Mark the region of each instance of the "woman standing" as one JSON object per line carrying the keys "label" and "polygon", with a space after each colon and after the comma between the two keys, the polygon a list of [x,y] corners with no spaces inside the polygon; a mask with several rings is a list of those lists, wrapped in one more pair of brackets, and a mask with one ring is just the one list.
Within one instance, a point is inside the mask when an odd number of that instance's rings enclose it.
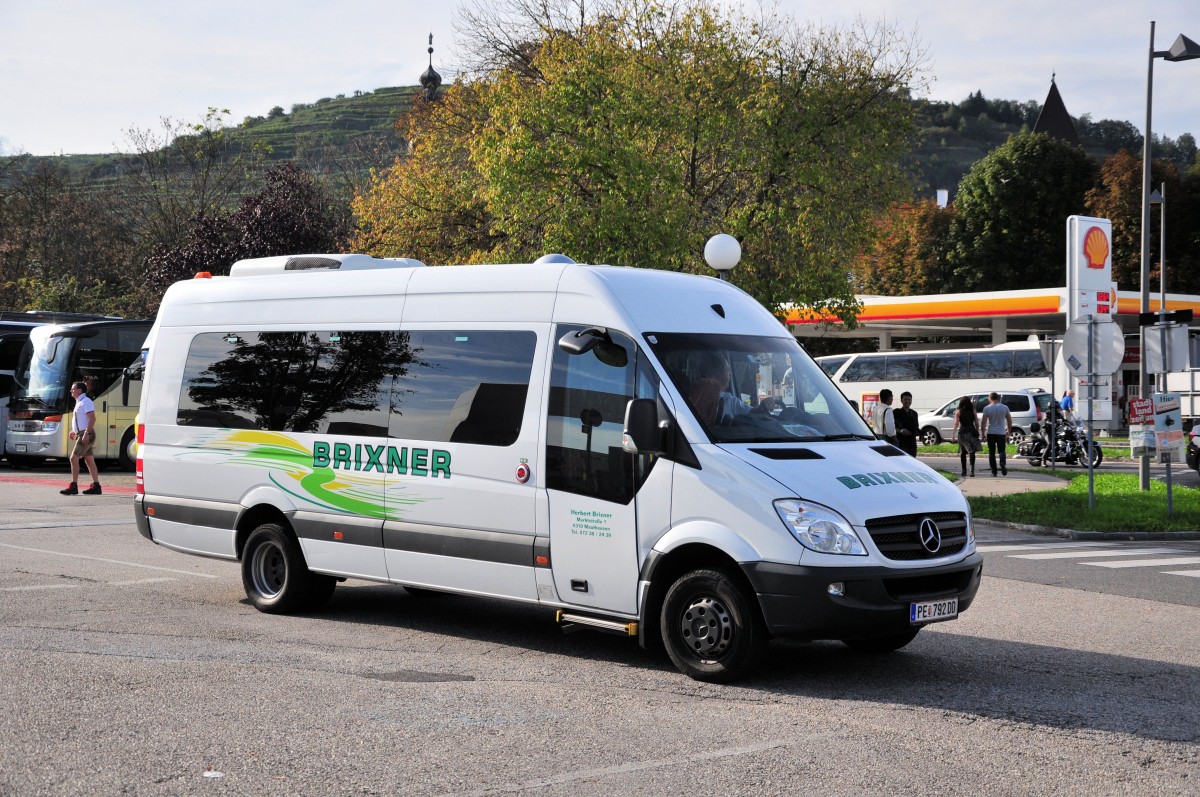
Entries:
{"label": "woman standing", "polygon": [[977,414],[970,396],[964,396],[960,400],[956,411],[952,433],[957,436],[962,476],[967,477],[967,462],[969,454],[970,466],[970,476],[975,477],[975,469],[976,453],[981,449]]}

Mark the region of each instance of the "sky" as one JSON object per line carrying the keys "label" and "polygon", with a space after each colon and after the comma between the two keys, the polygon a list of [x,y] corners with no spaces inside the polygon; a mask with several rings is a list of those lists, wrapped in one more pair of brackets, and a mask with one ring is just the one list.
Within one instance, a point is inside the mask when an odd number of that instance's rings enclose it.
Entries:
{"label": "sky", "polygon": [[[446,79],[453,76],[464,61],[454,22],[461,0],[209,0],[196,4],[157,0],[0,0],[0,154],[27,153],[41,155],[132,151],[128,131],[159,129],[162,117],[199,123],[209,107],[229,110],[232,122],[327,97],[390,86],[413,85],[429,63],[427,34],[434,33],[433,65]],[[927,54],[927,98],[958,102],[976,90],[993,99],[1044,101],[1053,74],[1070,114],[1128,121],[1144,129],[1151,20],[1156,20],[1155,50],[1167,50],[1181,32],[1200,43],[1200,3],[1195,0],[991,0],[777,0],[776,12],[802,22],[830,26],[881,19],[918,39]],[[1200,60],[1174,63],[1155,58],[1153,72],[1153,133],[1175,137],[1187,131],[1200,138]],[[721,0],[724,4],[756,14],[760,4]]]}

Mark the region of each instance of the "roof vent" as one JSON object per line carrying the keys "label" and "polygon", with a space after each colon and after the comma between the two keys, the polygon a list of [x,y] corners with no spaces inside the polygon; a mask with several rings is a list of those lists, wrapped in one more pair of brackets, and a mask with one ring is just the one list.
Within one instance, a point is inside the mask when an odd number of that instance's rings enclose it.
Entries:
{"label": "roof vent", "polygon": [[537,264],[574,264],[577,262],[568,256],[558,253],[548,253],[538,258],[534,263]]}
{"label": "roof vent", "polygon": [[315,256],[301,256],[289,258],[284,265],[284,271],[291,271],[325,269],[331,270],[341,268],[341,261],[331,258]]}

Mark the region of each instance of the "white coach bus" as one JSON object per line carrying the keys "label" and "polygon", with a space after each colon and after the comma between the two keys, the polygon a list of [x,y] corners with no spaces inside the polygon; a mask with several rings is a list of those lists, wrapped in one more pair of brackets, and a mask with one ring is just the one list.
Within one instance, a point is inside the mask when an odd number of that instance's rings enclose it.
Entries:
{"label": "white coach bus", "polygon": [[894,406],[899,406],[899,394],[908,391],[913,395],[912,408],[919,413],[935,410],[952,400],[964,395],[1025,389],[1051,390],[1051,377],[1043,362],[1038,343],[1034,340],[1003,343],[991,347],[861,353],[817,357],[816,361],[846,397],[857,402],[865,409],[884,387],[892,390],[895,397]]}
{"label": "white coach bus", "polygon": [[832,639],[879,653],[904,647],[930,622],[953,619],[970,605],[982,577],[968,505],[955,485],[879,439],[772,314],[739,289],[716,279],[651,270],[580,265],[555,255],[532,264],[440,267],[354,255],[312,255],[240,261],[228,276],[179,282],[168,290],[146,345],[135,516],[141,535],[182,552],[240,562],[246,594],[264,612],[310,611],[332,599],[337,581],[351,578],[542,605],[567,624],[617,632],[664,648],[681,671],[700,680],[726,681],[744,674],[763,655],[769,638]]}

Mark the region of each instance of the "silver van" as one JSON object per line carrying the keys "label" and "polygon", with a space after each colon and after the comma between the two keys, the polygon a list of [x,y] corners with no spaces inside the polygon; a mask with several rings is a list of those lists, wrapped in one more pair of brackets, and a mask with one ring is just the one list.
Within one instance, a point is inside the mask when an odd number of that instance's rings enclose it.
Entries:
{"label": "silver van", "polygon": [[[1053,398],[1052,394],[1040,389],[1022,389],[1001,392],[1001,401],[1009,408],[1012,418],[1012,427],[1008,442],[1015,443],[1020,442],[1028,432],[1030,424],[1042,420]],[[955,438],[953,431],[955,413],[962,396],[958,396],[938,409],[919,415],[920,439],[921,445],[933,445],[946,441],[954,442]],[[969,394],[978,414],[988,404],[990,392]]]}

